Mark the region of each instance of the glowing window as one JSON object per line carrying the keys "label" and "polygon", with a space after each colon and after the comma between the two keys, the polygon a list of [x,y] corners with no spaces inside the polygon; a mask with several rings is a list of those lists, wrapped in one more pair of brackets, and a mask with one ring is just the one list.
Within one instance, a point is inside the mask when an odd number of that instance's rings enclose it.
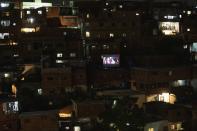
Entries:
{"label": "glowing window", "polygon": [[195,42],[191,45],[190,50],[190,52],[197,52],[197,42]]}
{"label": "glowing window", "polygon": [[175,129],[175,125],[171,125],[171,129],[175,130],[173,129]]}
{"label": "glowing window", "polygon": [[10,20],[1,20],[1,24],[0,22],[1,26],[6,27],[10,26]]}
{"label": "glowing window", "polygon": [[19,111],[18,102],[19,101],[15,101],[13,102],[7,102],[3,103],[3,110],[5,114],[17,113]]}
{"label": "glowing window", "polygon": [[26,13],[27,14],[31,14],[31,11],[27,10]]}
{"label": "glowing window", "polygon": [[39,95],[42,95],[42,89],[38,89],[37,91]]}
{"label": "glowing window", "polygon": [[12,85],[12,92],[15,96],[17,92],[17,87],[13,84]]}
{"label": "glowing window", "polygon": [[149,128],[148,131],[154,131],[154,128]]}
{"label": "glowing window", "polygon": [[81,130],[80,126],[74,126],[74,131],[81,131]]}
{"label": "glowing window", "polygon": [[58,64],[64,63],[63,60],[56,60],[56,63],[60,63]]}
{"label": "glowing window", "polygon": [[86,18],[90,18],[90,15],[88,14],[87,13]]}
{"label": "glowing window", "polygon": [[38,14],[41,15],[42,13],[41,9],[40,11],[39,9]]}
{"label": "glowing window", "polygon": [[5,73],[4,76],[6,78],[10,77],[10,74],[9,73]]}
{"label": "glowing window", "polygon": [[191,15],[191,11],[187,11],[187,14],[190,15]]}
{"label": "glowing window", "polygon": [[141,14],[137,13],[136,12],[136,16],[139,16]]}
{"label": "glowing window", "polygon": [[70,117],[73,115],[69,113],[59,113],[59,117],[63,118]]}
{"label": "glowing window", "polygon": [[162,32],[164,35],[177,35],[175,34],[179,33],[179,22],[161,22],[160,21],[159,28]]}
{"label": "glowing window", "polygon": [[0,39],[4,39],[9,38],[9,33],[0,33]]}
{"label": "glowing window", "polygon": [[57,57],[59,58],[63,57],[63,54],[61,53],[57,53]]}
{"label": "glowing window", "polygon": [[92,50],[93,49],[97,47],[94,45],[91,46]]}
{"label": "glowing window", "polygon": [[86,37],[90,37],[90,32],[88,31],[86,31]]}
{"label": "glowing window", "polygon": [[36,29],[34,28],[21,28],[21,32],[29,33],[32,32],[36,32]]}
{"label": "glowing window", "polygon": [[123,33],[122,36],[125,37],[126,37],[126,33]]}
{"label": "glowing window", "polygon": [[9,7],[9,3],[0,3],[0,6],[3,8]]}
{"label": "glowing window", "polygon": [[110,37],[114,37],[114,34],[112,33],[109,34]]}
{"label": "glowing window", "polygon": [[76,53],[70,53],[70,57],[76,57]]}
{"label": "glowing window", "polygon": [[35,18],[28,18],[27,21],[28,23],[33,24],[35,20],[33,19]]}

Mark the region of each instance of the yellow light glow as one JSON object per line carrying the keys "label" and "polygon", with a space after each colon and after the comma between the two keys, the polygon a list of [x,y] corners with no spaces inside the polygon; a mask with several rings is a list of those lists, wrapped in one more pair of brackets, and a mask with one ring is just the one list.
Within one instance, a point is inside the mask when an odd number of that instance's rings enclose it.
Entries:
{"label": "yellow light glow", "polygon": [[40,30],[40,28],[38,27],[34,28],[21,28],[21,32],[29,33],[34,32],[36,32]]}
{"label": "yellow light glow", "polygon": [[35,28],[21,28],[21,32],[29,33],[30,32],[35,32]]}
{"label": "yellow light glow", "polygon": [[149,128],[148,131],[154,131],[154,128]]}
{"label": "yellow light glow", "polygon": [[17,87],[13,84],[12,85],[12,92],[15,96],[17,92]]}
{"label": "yellow light glow", "polygon": [[168,102],[170,101],[170,98],[169,93],[163,93],[159,95],[159,101]]}
{"label": "yellow light glow", "polygon": [[63,118],[67,118],[73,116],[69,113],[70,114],[66,113],[59,113],[59,117]]}
{"label": "yellow light glow", "polygon": [[40,0],[35,0],[35,2],[22,2],[22,8],[25,9],[35,8],[46,7],[51,7],[52,5],[52,3],[44,3]]}

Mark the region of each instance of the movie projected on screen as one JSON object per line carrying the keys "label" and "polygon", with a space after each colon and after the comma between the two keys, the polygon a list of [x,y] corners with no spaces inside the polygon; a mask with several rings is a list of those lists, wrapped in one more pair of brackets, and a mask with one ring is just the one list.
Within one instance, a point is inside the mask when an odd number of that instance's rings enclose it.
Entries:
{"label": "movie projected on screen", "polygon": [[102,55],[101,57],[103,62],[103,66],[106,67],[118,67],[120,63],[120,56],[118,55]]}
{"label": "movie projected on screen", "polygon": [[164,35],[177,35],[175,34],[179,33],[179,22],[160,22],[159,24],[159,28],[162,32]]}

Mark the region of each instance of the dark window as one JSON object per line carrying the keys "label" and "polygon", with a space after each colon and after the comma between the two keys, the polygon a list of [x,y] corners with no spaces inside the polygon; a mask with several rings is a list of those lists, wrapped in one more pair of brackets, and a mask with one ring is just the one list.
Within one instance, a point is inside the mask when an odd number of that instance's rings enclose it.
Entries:
{"label": "dark window", "polygon": [[47,77],[48,80],[53,80],[53,77]]}
{"label": "dark window", "polygon": [[181,114],[182,113],[178,112],[176,114],[179,118]]}
{"label": "dark window", "polygon": [[108,17],[112,17],[112,14],[110,13],[108,13]]}
{"label": "dark window", "polygon": [[126,27],[124,26],[127,26],[127,23],[123,22],[122,25],[122,26]]}
{"label": "dark window", "polygon": [[30,119],[24,119],[25,124],[26,123],[30,123]]}
{"label": "dark window", "polygon": [[132,22],[132,26],[136,26],[136,23],[134,22]]}
{"label": "dark window", "polygon": [[166,126],[164,126],[163,129],[163,131],[168,131],[168,127]]}
{"label": "dark window", "polygon": [[99,26],[102,27],[105,25],[103,23],[99,23]]}

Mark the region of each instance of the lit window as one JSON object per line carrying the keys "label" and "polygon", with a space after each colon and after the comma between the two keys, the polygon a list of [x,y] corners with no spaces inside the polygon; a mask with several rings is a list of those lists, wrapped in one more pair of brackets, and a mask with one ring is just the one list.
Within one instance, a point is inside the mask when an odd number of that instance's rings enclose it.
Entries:
{"label": "lit window", "polygon": [[16,23],[13,23],[13,26],[16,26]]}
{"label": "lit window", "polygon": [[97,47],[94,45],[91,46],[92,50],[93,49]]}
{"label": "lit window", "polygon": [[162,32],[164,35],[177,35],[175,34],[179,33],[179,22],[161,22],[160,21],[159,28]]}
{"label": "lit window", "polygon": [[76,53],[70,53],[70,57],[76,57]]}
{"label": "lit window", "polygon": [[190,30],[190,28],[187,28],[188,33]]}
{"label": "lit window", "polygon": [[194,58],[195,61],[197,61],[197,55],[195,55]]}
{"label": "lit window", "polygon": [[33,24],[34,22],[34,18],[28,18],[27,21],[28,23]]}
{"label": "lit window", "polygon": [[4,12],[3,15],[6,16],[10,16],[10,13],[8,12]]}
{"label": "lit window", "polygon": [[154,131],[154,128],[149,128],[148,131]]}
{"label": "lit window", "polygon": [[56,60],[56,63],[60,63],[58,64],[64,63],[63,60]]}
{"label": "lit window", "polygon": [[136,16],[139,16],[141,14],[137,13],[136,12]]}
{"label": "lit window", "polygon": [[109,45],[103,45],[103,49],[109,49]]}
{"label": "lit window", "polygon": [[164,18],[169,19],[175,19],[177,17],[175,16],[167,15],[169,16],[164,16]]}
{"label": "lit window", "polygon": [[39,95],[42,95],[42,89],[39,89],[37,90]]}
{"label": "lit window", "polygon": [[59,113],[59,117],[63,118],[67,118],[72,116],[72,114],[70,113]]}
{"label": "lit window", "polygon": [[27,9],[26,14],[30,14],[32,13],[28,10]]}
{"label": "lit window", "polygon": [[179,123],[177,125],[177,130],[183,130],[182,125],[183,124]]}
{"label": "lit window", "polygon": [[1,26],[6,27],[10,26],[10,20],[1,20],[1,24],[0,22]]}
{"label": "lit window", "polygon": [[66,36],[67,34],[67,32],[63,32],[63,35]]}
{"label": "lit window", "polygon": [[34,28],[21,28],[21,32],[28,33],[32,32],[36,32],[36,29]]}
{"label": "lit window", "polygon": [[86,31],[86,37],[90,37],[90,32],[88,31]]}
{"label": "lit window", "polygon": [[23,17],[23,12],[21,10],[20,15],[21,20]]}
{"label": "lit window", "polygon": [[9,38],[9,33],[0,33],[0,39],[5,39]]}
{"label": "lit window", "polygon": [[186,48],[189,46],[185,45],[183,47],[184,49],[188,49]]}
{"label": "lit window", "polygon": [[18,105],[18,101],[14,101],[16,102],[7,102],[3,103],[3,110],[5,114],[17,113],[19,110]]}
{"label": "lit window", "polygon": [[187,14],[190,15],[191,15],[191,11],[187,11]]}
{"label": "lit window", "polygon": [[39,9],[38,14],[41,15],[42,13],[41,9],[40,11]]}
{"label": "lit window", "polygon": [[14,54],[13,57],[19,57],[19,54]]}
{"label": "lit window", "polygon": [[125,37],[126,37],[126,33],[123,33],[122,36]]}
{"label": "lit window", "polygon": [[59,58],[63,57],[63,54],[61,53],[57,53],[57,57]]}
{"label": "lit window", "polygon": [[81,131],[81,130],[80,126],[74,126],[74,131]]}
{"label": "lit window", "polygon": [[197,42],[196,42],[192,43],[192,44],[190,48],[190,52],[197,52]]}
{"label": "lit window", "polygon": [[175,125],[171,125],[171,129],[174,130],[175,129]]}
{"label": "lit window", "polygon": [[114,37],[114,34],[112,33],[109,34],[110,37]]}
{"label": "lit window", "polygon": [[15,96],[17,92],[17,87],[13,84],[12,85],[12,92]]}
{"label": "lit window", "polygon": [[9,73],[5,73],[4,76],[6,78],[10,77],[10,74]]}
{"label": "lit window", "polygon": [[88,14],[87,13],[86,18],[90,18],[90,15]]}
{"label": "lit window", "polygon": [[2,8],[9,7],[9,3],[1,3],[0,5]]}

